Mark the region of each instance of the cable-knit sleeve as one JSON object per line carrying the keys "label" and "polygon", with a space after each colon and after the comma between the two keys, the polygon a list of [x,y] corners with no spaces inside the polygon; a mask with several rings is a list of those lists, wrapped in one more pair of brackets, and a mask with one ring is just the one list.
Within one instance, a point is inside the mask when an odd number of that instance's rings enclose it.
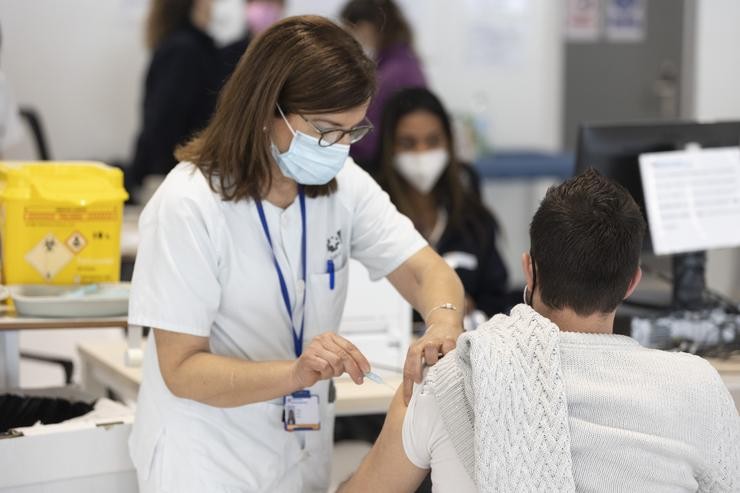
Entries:
{"label": "cable-knit sleeve", "polygon": [[711,468],[704,477],[700,479],[700,492],[740,492],[740,419],[732,397],[717,371],[707,363],[711,376],[711,384],[712,388],[708,394],[712,402],[707,403],[710,407],[710,413],[707,417],[713,427],[713,439],[710,443],[708,460]]}

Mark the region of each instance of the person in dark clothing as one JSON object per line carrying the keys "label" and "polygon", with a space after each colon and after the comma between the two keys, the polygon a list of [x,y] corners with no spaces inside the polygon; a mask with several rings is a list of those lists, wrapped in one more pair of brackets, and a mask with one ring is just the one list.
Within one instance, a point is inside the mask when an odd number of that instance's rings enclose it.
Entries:
{"label": "person in dark clothing", "polygon": [[222,85],[230,75],[247,46],[245,11],[245,0],[153,0],[147,22],[147,43],[153,53],[145,81],[141,129],[137,140],[133,161],[125,177],[129,190],[140,186],[146,175],[166,175],[177,162],[174,156],[175,149],[207,124],[215,105],[217,95]]}
{"label": "person in dark clothing", "polygon": [[419,232],[427,239],[432,247],[454,268],[461,279],[466,293],[466,314],[470,315],[479,310],[487,317],[507,311],[510,306],[507,284],[508,273],[496,247],[498,228],[495,218],[482,202],[477,174],[473,168],[458,161],[454,152],[454,145],[450,119],[440,100],[429,90],[422,88],[403,89],[392,97],[384,108],[380,132],[380,166],[378,180],[399,210],[411,219]]}

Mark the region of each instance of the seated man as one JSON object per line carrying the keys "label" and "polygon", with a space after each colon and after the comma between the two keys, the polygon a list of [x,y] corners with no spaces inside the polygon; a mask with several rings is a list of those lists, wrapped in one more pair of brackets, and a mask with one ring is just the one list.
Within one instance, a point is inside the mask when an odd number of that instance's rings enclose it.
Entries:
{"label": "seated man", "polygon": [[740,419],[730,396],[716,371],[704,360],[696,356],[642,348],[633,338],[612,334],[616,308],[634,290],[641,278],[639,259],[645,226],[640,210],[627,191],[591,170],[548,191],[530,226],[531,251],[521,259],[527,281],[525,303],[514,308],[509,316],[500,315],[459,338],[457,348],[429,370],[422,384],[416,386],[407,410],[399,393],[395,397],[378,440],[353,477],[339,491],[362,492],[413,492],[430,469],[434,491],[462,493],[476,491],[564,491],[615,492],[740,491]]}

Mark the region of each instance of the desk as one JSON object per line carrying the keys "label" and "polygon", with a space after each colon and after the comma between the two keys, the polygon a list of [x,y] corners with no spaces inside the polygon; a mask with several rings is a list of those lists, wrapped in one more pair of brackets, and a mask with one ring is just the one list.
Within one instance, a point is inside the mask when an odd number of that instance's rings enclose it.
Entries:
{"label": "desk", "polygon": [[[135,402],[142,379],[142,367],[133,367],[125,365],[126,342],[107,342],[105,343],[84,343],[79,345],[78,350],[82,365],[82,384],[84,389],[94,395],[105,395],[106,388],[112,389],[126,404]],[[337,391],[336,416],[347,416],[385,413],[395,392],[390,388],[367,380],[362,386],[357,386],[348,377],[344,376],[334,380]],[[402,379],[401,374],[381,373],[388,384],[395,388],[401,385]]]}
{"label": "desk", "polygon": [[709,358],[707,359],[720,374],[724,382],[731,394],[735,402],[738,412],[740,412],[740,352],[736,352],[730,359],[719,359]]}
{"label": "desk", "polygon": [[19,376],[20,356],[18,330],[72,329],[124,328],[128,326],[126,317],[88,318],[43,318],[21,317],[3,307],[0,311],[0,388],[17,388],[19,384]]}
{"label": "desk", "polygon": [[740,352],[733,353],[732,357],[727,359],[707,358],[707,359],[718,372],[722,375],[736,376],[740,377]]}

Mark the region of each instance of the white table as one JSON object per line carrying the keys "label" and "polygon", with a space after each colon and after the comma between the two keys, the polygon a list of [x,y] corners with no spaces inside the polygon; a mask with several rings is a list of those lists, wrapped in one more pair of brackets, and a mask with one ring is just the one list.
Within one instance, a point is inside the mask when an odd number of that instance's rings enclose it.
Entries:
{"label": "white table", "polygon": [[[135,403],[142,378],[142,371],[141,367],[127,365],[125,359],[126,343],[122,342],[84,343],[77,346],[82,365],[82,384],[84,389],[96,395],[104,395],[108,387],[127,403]],[[363,385],[357,386],[347,376],[335,379],[337,392],[336,416],[347,416],[386,413],[395,392],[391,388],[366,380]],[[402,379],[400,374],[379,371],[388,384],[395,389],[401,385]],[[140,350],[144,350],[143,343]]]}
{"label": "white table", "polygon": [[731,358],[727,359],[717,359],[709,358],[707,359],[719,373],[724,383],[730,392],[734,400],[739,413],[740,413],[740,352],[735,352]]}
{"label": "white table", "polygon": [[[127,317],[81,318],[38,318],[17,316],[4,307],[0,311],[0,389],[15,388],[19,387],[19,369],[20,363],[19,330],[76,329],[127,328]],[[135,342],[136,335],[141,333],[141,329],[136,329],[130,334]]]}

